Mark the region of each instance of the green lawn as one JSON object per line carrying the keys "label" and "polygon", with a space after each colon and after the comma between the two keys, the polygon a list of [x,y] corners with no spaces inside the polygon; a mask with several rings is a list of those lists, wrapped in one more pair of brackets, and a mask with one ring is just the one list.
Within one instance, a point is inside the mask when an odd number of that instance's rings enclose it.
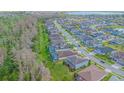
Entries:
{"label": "green lawn", "polygon": [[59,61],[56,63],[49,63],[49,65],[48,66],[51,72],[52,76],[52,80],[74,80],[74,72],[70,72],[69,68],[67,66],[63,65],[63,61]]}
{"label": "green lawn", "polygon": [[121,70],[124,71],[124,67],[122,67]]}
{"label": "green lawn", "polygon": [[111,78],[113,74],[111,73],[110,73],[101,80],[103,81],[107,81]]}
{"label": "green lawn", "polygon": [[88,53],[89,52],[91,52],[95,49],[93,48],[87,48]]}
{"label": "green lawn", "polygon": [[108,40],[107,42],[104,42],[103,45],[107,47],[109,47],[116,50],[120,51],[124,51],[124,46],[122,45],[113,45],[109,44]]}
{"label": "green lawn", "polygon": [[43,62],[48,69],[50,70],[52,78],[52,80],[73,80],[74,78],[74,73],[69,71],[69,68],[67,66],[63,65],[63,62],[61,61],[55,62],[57,63],[52,62],[48,48],[48,47],[50,43],[48,36],[48,34],[46,28],[45,28],[43,20],[42,19],[38,21],[38,25],[37,26],[38,30],[38,34],[37,35],[34,39],[33,42],[34,40],[34,44],[33,49],[37,54],[37,61],[39,62]]}
{"label": "green lawn", "polygon": [[124,77],[115,73],[109,73],[109,74],[105,76],[102,80],[103,81],[107,81],[113,76],[117,76],[119,80],[120,79],[123,79]]}
{"label": "green lawn", "polygon": [[116,76],[120,79],[123,79],[124,77],[124,76],[121,75],[113,72],[112,74]]}
{"label": "green lawn", "polygon": [[103,70],[106,69],[104,67],[98,64],[95,64],[97,67]]}
{"label": "green lawn", "polygon": [[112,26],[107,26],[104,28],[109,28],[113,29],[120,28],[124,28],[124,26],[118,25],[110,25]]}
{"label": "green lawn", "polygon": [[103,61],[110,65],[115,64],[115,62],[110,59],[108,55],[106,55],[96,54],[95,57],[100,59],[105,60]]}

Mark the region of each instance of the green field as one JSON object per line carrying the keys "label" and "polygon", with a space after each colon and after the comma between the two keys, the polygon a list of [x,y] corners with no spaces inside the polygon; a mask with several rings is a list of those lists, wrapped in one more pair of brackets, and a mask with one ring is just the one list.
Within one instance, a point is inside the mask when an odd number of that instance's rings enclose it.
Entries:
{"label": "green field", "polygon": [[44,25],[44,21],[41,19],[40,19],[37,24],[38,32],[37,36],[35,37],[33,41],[34,43],[33,49],[37,54],[37,61],[39,62],[43,62],[48,69],[50,70],[52,78],[52,80],[72,80],[74,79],[73,75],[74,77],[74,73],[69,71],[69,70],[67,66],[63,65],[63,61],[59,61],[55,63],[52,62],[50,54],[48,50],[48,45],[49,47],[50,41],[48,35],[48,33]]}
{"label": "green field", "polygon": [[107,41],[103,43],[104,46],[109,47],[116,50],[120,51],[124,51],[124,46],[122,45],[112,45],[108,43],[110,42]]}
{"label": "green field", "polygon": [[124,71],[124,66],[120,68],[122,69],[120,70]]}
{"label": "green field", "polygon": [[113,29],[120,28],[124,28],[124,26],[118,25],[110,25],[112,26],[107,26],[104,28],[109,28]]}
{"label": "green field", "polygon": [[96,54],[95,57],[100,59],[105,60],[103,61],[110,65],[115,64],[115,62],[114,62],[110,59],[108,55],[106,55]]}
{"label": "green field", "polygon": [[88,53],[89,52],[91,52],[95,49],[93,48],[87,48]]}
{"label": "green field", "polygon": [[111,73],[110,73],[101,80],[103,81],[107,81],[111,78],[113,74]]}

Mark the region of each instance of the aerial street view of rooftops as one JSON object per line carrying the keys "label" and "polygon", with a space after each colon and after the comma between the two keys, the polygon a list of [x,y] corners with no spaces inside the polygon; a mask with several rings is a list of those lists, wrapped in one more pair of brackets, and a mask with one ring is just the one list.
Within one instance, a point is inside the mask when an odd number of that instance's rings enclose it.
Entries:
{"label": "aerial street view of rooftops", "polygon": [[120,12],[90,11],[89,12],[85,11],[76,11],[63,12],[51,11],[22,11],[20,12],[0,12],[0,80],[3,81],[124,81],[124,11]]}

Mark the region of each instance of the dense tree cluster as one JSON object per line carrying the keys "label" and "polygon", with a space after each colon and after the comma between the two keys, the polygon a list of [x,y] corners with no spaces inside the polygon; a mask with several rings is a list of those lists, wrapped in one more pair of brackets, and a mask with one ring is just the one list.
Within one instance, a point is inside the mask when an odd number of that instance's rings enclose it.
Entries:
{"label": "dense tree cluster", "polygon": [[[50,80],[51,77],[50,74],[49,70],[41,63],[43,62],[37,62],[37,57],[36,53],[32,51],[32,47],[34,42],[32,42],[32,40],[37,34],[37,27],[36,29],[37,22],[37,18],[33,16],[29,16],[30,15],[26,16],[22,16],[6,17],[7,18],[1,17],[0,20],[0,47],[1,49],[4,48],[6,52],[6,53],[3,53],[3,50],[0,50],[0,53],[1,57],[2,57],[0,62],[4,64],[0,65],[0,80]],[[4,55],[6,54],[6,56],[4,56],[4,61],[3,59],[3,55]]]}

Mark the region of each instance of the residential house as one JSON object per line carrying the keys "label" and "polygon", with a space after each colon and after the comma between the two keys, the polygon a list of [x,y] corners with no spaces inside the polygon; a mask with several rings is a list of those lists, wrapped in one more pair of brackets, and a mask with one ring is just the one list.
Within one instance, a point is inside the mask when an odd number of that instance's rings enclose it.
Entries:
{"label": "residential house", "polygon": [[66,61],[65,59],[65,64],[67,64],[70,68],[71,69],[77,70],[75,69],[77,69],[88,65],[89,59],[80,57],[81,56],[74,55],[72,56],[67,57]]}
{"label": "residential house", "polygon": [[57,54],[54,46],[49,46],[49,51],[51,55],[51,57],[54,63],[57,59],[58,61],[58,55]]}
{"label": "residential house", "polygon": [[55,47],[57,49],[62,49],[69,48],[69,46],[61,39],[57,39],[55,40],[51,40],[51,45]]}
{"label": "residential house", "polygon": [[124,66],[124,52],[117,51],[113,51],[111,54],[111,59],[120,64]]}
{"label": "residential house", "polygon": [[49,35],[56,34],[58,34],[58,30],[54,28],[49,30]]}
{"label": "residential house", "polygon": [[75,79],[79,81],[99,81],[103,79],[107,74],[105,71],[99,68],[95,65],[92,65],[82,70],[78,73],[77,74],[76,76],[75,74]]}
{"label": "residential house", "polygon": [[59,60],[63,59],[67,59],[66,58],[77,54],[77,53],[69,49],[63,49],[55,51],[57,52],[58,58]]}
{"label": "residential house", "polygon": [[94,47],[95,41],[92,37],[86,35],[82,35],[80,38],[81,41],[83,42],[85,46],[90,47]]}
{"label": "residential house", "polygon": [[119,45],[119,43],[114,40],[112,40],[108,42],[110,43],[108,44],[115,45]]}
{"label": "residential house", "polygon": [[112,48],[106,47],[96,47],[96,49],[94,51],[95,53],[104,55],[107,54],[111,53],[113,50]]}
{"label": "residential house", "polygon": [[94,38],[98,37],[103,35],[103,33],[93,33],[91,36]]}
{"label": "residential house", "polygon": [[62,39],[63,41],[63,38],[60,34],[56,33],[49,35],[49,38],[52,40]]}

